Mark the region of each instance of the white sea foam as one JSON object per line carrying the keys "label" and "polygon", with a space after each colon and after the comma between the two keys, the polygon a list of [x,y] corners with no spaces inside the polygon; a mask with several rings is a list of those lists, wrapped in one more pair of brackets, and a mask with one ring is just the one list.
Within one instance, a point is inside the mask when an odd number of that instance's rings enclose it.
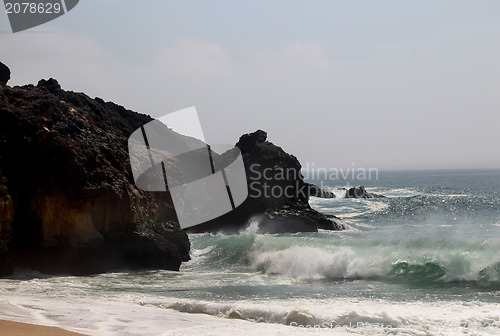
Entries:
{"label": "white sea foam", "polygon": [[371,193],[372,192],[379,193],[387,197],[394,198],[405,198],[412,197],[420,195],[420,192],[413,188],[370,188]]}
{"label": "white sea foam", "polygon": [[183,301],[137,294],[127,294],[109,299],[104,292],[99,298],[83,298],[79,295],[70,295],[56,298],[42,295],[17,294],[4,296],[0,304],[0,318],[59,327],[93,336],[141,335],[145,336],[162,335],[229,335],[240,334],[260,336],[302,334],[321,335],[327,332],[337,335],[367,334],[374,335],[386,335],[388,327],[393,335],[455,335],[460,334],[483,335],[497,335],[500,331],[498,324],[499,318],[498,305],[479,302],[393,302],[382,300],[365,299],[295,300],[219,302]]}
{"label": "white sea foam", "polygon": [[[499,320],[499,315],[495,312],[496,305],[477,302],[460,302],[456,303],[442,302],[427,303],[418,301],[410,303],[400,303],[381,300],[357,299],[337,299],[333,300],[294,300],[259,303],[242,301],[237,303],[183,302],[176,302],[168,307],[185,312],[208,314],[225,318],[242,319],[258,322],[263,322],[296,326],[305,326],[297,329],[304,332],[307,326],[312,327],[307,331],[320,334],[326,332],[335,327],[341,327],[354,334],[364,334],[383,335],[388,334],[387,327],[392,330],[391,334],[400,335],[455,335],[461,333],[479,335],[495,335],[500,331]],[[337,335],[344,335],[336,332],[340,329],[334,329]],[[323,326],[322,330],[313,326]]]}
{"label": "white sea foam", "polygon": [[[341,233],[321,232],[325,236],[321,239],[311,240],[304,237],[297,239],[286,237],[275,237],[257,236],[248,252],[247,259],[250,263],[250,267],[269,275],[279,275],[291,279],[304,280],[373,279],[396,280],[427,285],[431,282],[435,283],[476,282],[482,287],[495,286],[500,280],[498,270],[500,263],[500,255],[497,249],[499,241],[493,240],[479,244],[476,242],[464,240],[460,241],[416,239],[398,239],[391,241],[383,239],[370,239],[354,241],[348,238],[349,244],[345,244]],[[346,231],[343,235],[358,235],[357,231]],[[335,243],[330,239],[330,235],[336,235],[339,240]]]}
{"label": "white sea foam", "polygon": [[191,249],[191,257],[194,258],[199,258],[208,254],[212,251],[213,247],[214,246],[208,246],[208,247],[201,249]]}
{"label": "white sea foam", "polygon": [[293,246],[284,250],[272,251],[264,251],[256,250],[253,255],[252,262],[253,267],[261,270],[267,274],[278,274],[301,280],[338,279],[345,279],[368,278],[382,275],[385,272],[379,267],[385,263],[381,262],[374,266],[373,261],[364,256],[356,253],[351,249],[347,247],[333,251],[326,250],[321,248],[302,246]]}
{"label": "white sea foam", "polygon": [[285,335],[291,333],[291,327],[283,325],[264,325],[242,320],[227,319],[206,315],[198,315],[185,314],[170,309],[165,310],[153,305],[132,303],[124,301],[96,300],[86,301],[78,297],[69,297],[65,299],[35,299],[28,297],[11,297],[0,302],[0,318],[23,322],[59,327],[93,336],[123,336],[192,335],[196,334],[211,335],[232,335],[236,334],[257,335],[272,335],[276,334]]}
{"label": "white sea foam", "polygon": [[382,202],[370,202],[368,206],[370,210],[370,212],[375,212],[382,211],[389,207],[389,204]]}

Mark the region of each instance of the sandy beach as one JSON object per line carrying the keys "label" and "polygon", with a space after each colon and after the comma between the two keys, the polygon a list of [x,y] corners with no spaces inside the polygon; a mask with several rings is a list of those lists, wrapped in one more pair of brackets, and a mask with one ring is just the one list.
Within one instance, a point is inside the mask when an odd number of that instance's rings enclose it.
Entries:
{"label": "sandy beach", "polygon": [[85,335],[78,333],[67,331],[63,329],[58,328],[22,323],[0,320],[0,334],[4,336],[64,336],[85,336]]}

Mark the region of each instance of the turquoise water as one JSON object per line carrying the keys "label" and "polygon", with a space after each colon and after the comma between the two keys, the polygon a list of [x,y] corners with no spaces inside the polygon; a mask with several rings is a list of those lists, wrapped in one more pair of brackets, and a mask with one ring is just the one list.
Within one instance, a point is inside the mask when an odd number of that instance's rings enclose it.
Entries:
{"label": "turquoise water", "polygon": [[[193,234],[189,236],[192,246],[192,260],[182,265],[180,272],[159,271],[131,272],[126,271],[86,277],[50,277],[26,270],[18,270],[15,276],[0,281],[2,292],[12,295],[10,303],[19,301],[19,295],[28,295],[42,300],[66,297],[85,298],[92,302],[113,300],[186,312],[228,317],[237,309],[240,317],[249,321],[288,324],[290,314],[300,307],[313,323],[334,322],[339,325],[352,321],[382,322],[392,324],[416,325],[455,322],[461,324],[480,321],[499,321],[500,285],[500,170],[456,171],[380,172],[377,181],[323,181],[324,185],[340,196],[345,192],[339,186],[365,185],[369,191],[381,194],[387,198],[367,199],[310,199],[311,206],[324,213],[338,215],[347,227],[346,231],[266,235],[256,234],[258,222],[253,222],[238,235],[228,236],[220,234]],[[449,314],[449,311],[468,311],[467,316]],[[500,329],[485,330],[484,335],[495,334]],[[309,181],[319,185],[322,181]]]}
{"label": "turquoise water", "polygon": [[[228,285],[198,286],[195,280],[186,296],[207,299],[283,299],[287,297],[314,297],[320,299],[341,296],[379,298],[395,300],[483,300],[497,303],[500,297],[500,171],[496,170],[470,171],[380,172],[378,181],[361,181],[370,191],[388,196],[380,199],[311,199],[312,206],[320,211],[339,216],[348,227],[347,231],[294,234],[256,235],[251,228],[237,236],[210,235],[206,234],[189,236],[196,256],[182,267],[184,272],[202,277],[203,271],[209,276],[214,272],[224,272]],[[351,181],[330,181],[331,186],[361,184]],[[322,181],[312,181],[320,185]]]}

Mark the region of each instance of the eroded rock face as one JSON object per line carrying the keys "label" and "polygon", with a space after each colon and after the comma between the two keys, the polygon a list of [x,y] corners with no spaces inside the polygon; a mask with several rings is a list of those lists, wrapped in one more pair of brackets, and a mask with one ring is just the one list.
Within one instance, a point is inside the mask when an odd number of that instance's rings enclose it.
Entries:
{"label": "eroded rock face", "polygon": [[55,79],[41,80],[38,86],[29,85],[15,88],[3,87],[0,93],[0,272],[9,273],[12,265],[28,267],[49,273],[87,274],[121,268],[161,268],[178,270],[181,262],[189,260],[189,242],[186,234],[180,229],[169,193],[140,192],[133,184],[127,149],[128,136],[137,128],[152,120],[149,116],[139,114],[98,98],[92,99],[83,94],[63,91]]}
{"label": "eroded rock face", "polygon": [[315,232],[319,229],[338,230],[343,228],[341,224],[334,219],[329,219],[309,206],[308,199],[311,192],[311,185],[304,182],[301,172],[301,166],[296,157],[287,153],[281,148],[268,141],[266,132],[259,130],[253,133],[242,135],[236,146],[240,148],[245,166],[249,190],[249,196],[238,208],[225,215],[208,222],[188,229],[192,232],[217,232],[234,233],[238,232],[253,222],[258,223],[260,232],[267,233],[302,232]]}
{"label": "eroded rock face", "polygon": [[9,68],[4,64],[0,62],[0,84],[7,84],[11,77],[10,78],[11,73]]}
{"label": "eroded rock face", "polygon": [[6,179],[0,168],[0,276],[7,275],[12,272],[12,262],[10,258],[10,250],[12,238],[12,229],[11,225],[14,215],[12,200],[6,187]]}
{"label": "eroded rock face", "polygon": [[336,197],[334,193],[326,189],[323,189],[315,185],[311,184],[309,184],[309,195],[314,197],[323,198],[334,198]]}

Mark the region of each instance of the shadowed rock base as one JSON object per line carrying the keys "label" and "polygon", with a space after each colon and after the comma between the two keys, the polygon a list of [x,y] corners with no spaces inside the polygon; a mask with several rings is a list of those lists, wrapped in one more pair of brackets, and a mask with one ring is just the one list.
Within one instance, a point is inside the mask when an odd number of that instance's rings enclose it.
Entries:
{"label": "shadowed rock base", "polygon": [[189,260],[189,243],[187,235],[180,229],[169,193],[143,192],[135,187],[130,169],[127,146],[128,137],[135,129],[152,120],[149,116],[139,114],[112,103],[106,103],[98,98],[92,99],[83,94],[64,91],[54,79],[40,81],[37,86],[30,85],[12,88],[0,85],[0,275],[12,273],[12,266],[28,267],[47,273],[89,274],[116,269],[155,268],[178,270],[181,262]]}

